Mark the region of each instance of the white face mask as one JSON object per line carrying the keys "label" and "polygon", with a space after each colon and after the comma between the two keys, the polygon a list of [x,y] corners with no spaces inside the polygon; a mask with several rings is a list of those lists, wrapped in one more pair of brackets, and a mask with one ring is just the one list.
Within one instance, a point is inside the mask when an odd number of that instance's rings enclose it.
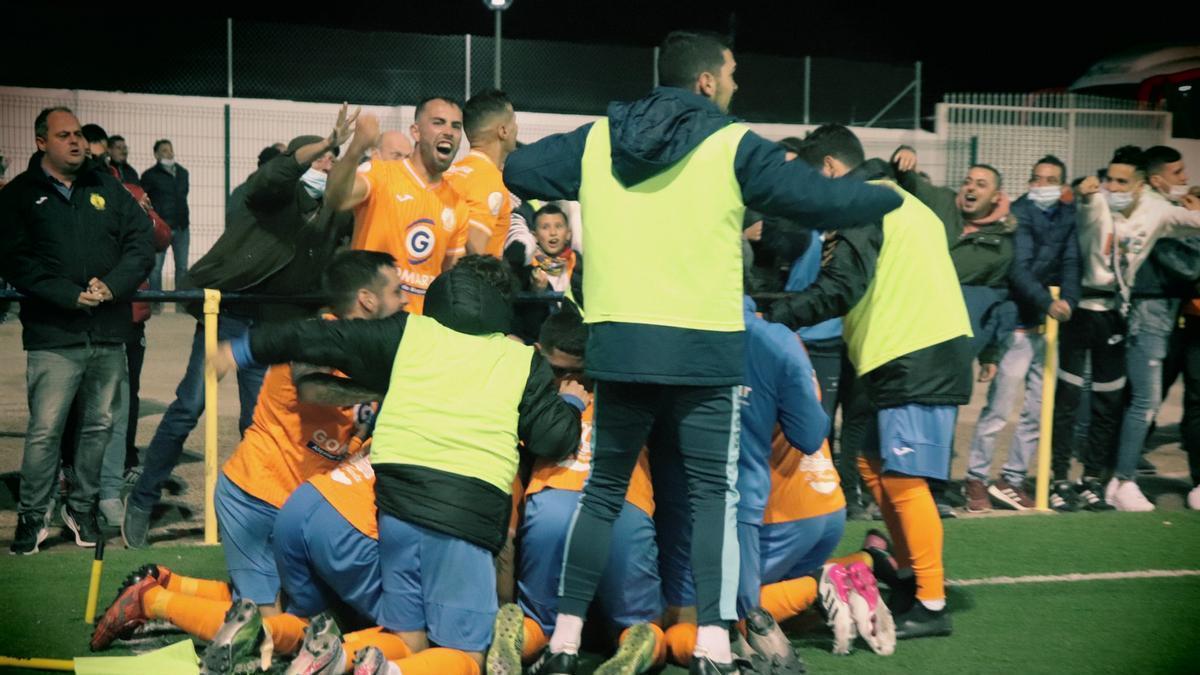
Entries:
{"label": "white face mask", "polygon": [[310,167],[301,177],[301,181],[308,193],[315,199],[321,198],[326,188],[327,174]]}
{"label": "white face mask", "polygon": [[1174,185],[1170,187],[1169,195],[1173,198],[1179,199],[1188,194],[1189,192],[1189,186],[1185,185]]}
{"label": "white face mask", "polygon": [[1111,211],[1123,211],[1129,207],[1134,201],[1134,194],[1131,192],[1105,192],[1105,197]]}
{"label": "white face mask", "polygon": [[1061,198],[1062,192],[1060,186],[1044,186],[1038,187],[1030,188],[1028,192],[1029,199],[1039,208],[1043,210],[1048,210],[1059,202]]}
{"label": "white face mask", "polygon": [[160,164],[161,164],[165,167],[174,167],[176,162],[172,159],[163,158],[159,160]]}

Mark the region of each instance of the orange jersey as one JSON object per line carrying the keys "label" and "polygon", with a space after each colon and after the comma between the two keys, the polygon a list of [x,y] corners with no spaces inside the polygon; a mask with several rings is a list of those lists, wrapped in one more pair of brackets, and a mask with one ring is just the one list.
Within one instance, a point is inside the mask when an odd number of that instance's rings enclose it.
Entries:
{"label": "orange jersey", "polygon": [[413,314],[422,314],[425,294],[431,282],[443,271],[446,256],[465,254],[467,231],[468,207],[446,180],[429,186],[416,175],[408,159],[388,161],[371,161],[359,166],[358,175],[367,181],[368,195],[355,209],[355,226],[351,244],[352,249],[371,250],[389,253],[396,259],[403,289],[408,296],[407,311]]}
{"label": "orange jersey", "polygon": [[278,364],[270,367],[265,375],[256,404],[251,425],[246,430],[242,440],[223,468],[225,475],[245,492],[278,508],[302,482],[313,476],[330,470],[346,456],[359,423],[368,420],[359,420],[360,413],[366,415],[370,404],[342,407],[306,404],[299,402],[290,364]]}
{"label": "orange jersey", "polygon": [[314,476],[308,480],[339,513],[356,529],[368,537],[378,540],[378,526],[375,496],[375,475],[369,460],[369,453],[362,452],[343,462],[331,471]]}
{"label": "orange jersey", "polygon": [[[593,407],[590,403],[581,416],[581,435],[579,449],[575,454],[557,463],[540,458],[535,465],[528,489],[525,494],[529,496],[548,488],[575,491],[581,491],[591,471]],[[626,500],[649,515],[654,515],[654,500],[647,453],[643,448],[632,474],[626,496]]]}
{"label": "orange jersey", "polygon": [[467,156],[452,166],[444,175],[469,206],[468,229],[487,233],[489,238],[484,254],[502,257],[504,243],[510,224],[513,201],[503,182],[502,172],[485,153],[473,149]]}
{"label": "orange jersey", "polygon": [[781,430],[777,428],[773,437],[771,463],[771,488],[764,514],[764,524],[780,523],[826,515],[845,508],[846,502],[832,457],[828,442],[824,443],[819,451],[811,456],[791,447]]}

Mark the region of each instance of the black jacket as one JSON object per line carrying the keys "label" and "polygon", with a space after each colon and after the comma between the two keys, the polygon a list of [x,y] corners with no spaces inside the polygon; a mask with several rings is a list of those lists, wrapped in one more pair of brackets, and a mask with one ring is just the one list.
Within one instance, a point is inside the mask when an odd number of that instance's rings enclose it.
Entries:
{"label": "black jacket", "polygon": [[141,184],[139,176],[136,170],[128,163],[117,163],[113,162],[112,166],[116,167],[120,174],[122,183],[130,183],[141,186]]}
{"label": "black jacket", "polygon": [[1060,286],[1060,296],[1074,311],[1081,297],[1081,261],[1077,232],[1075,204],[1061,202],[1049,213],[1037,207],[1026,195],[1013,202],[1012,213],[1017,217],[1018,225],[1014,240],[1014,258],[1010,273],[1010,285],[1019,310],[1020,323],[1024,326],[1036,326],[1042,323],[1053,299],[1048,287]]}
{"label": "black jacket", "polygon": [[[505,541],[511,507],[511,496],[478,479],[422,467],[399,464],[375,465],[377,503],[381,512],[470,542],[497,553]],[[306,321],[282,323],[253,329],[246,339],[254,361],[262,363],[304,362],[336,368],[358,384],[386,396],[397,351],[403,339],[408,313],[401,313],[387,319],[372,321]],[[535,351],[518,410],[517,435],[528,453],[558,461],[577,449],[580,435],[580,410],[558,396],[552,370],[543,357]],[[511,306],[473,275],[455,274],[453,269],[434,281],[426,297],[425,313],[450,329],[473,335],[507,332],[512,320]],[[467,389],[475,385],[470,382],[455,383]]]}
{"label": "black jacket", "polygon": [[150,197],[155,210],[173,229],[182,229],[190,226],[190,212],[188,204],[189,186],[189,173],[182,165],[176,164],[175,176],[157,163],[141,174],[141,185]]}
{"label": "black jacket", "polygon": [[[133,336],[131,297],[153,266],[152,227],[149,218],[121,184],[97,164],[90,162],[76,178],[70,200],[64,198],[51,182],[41,166],[42,153],[36,153],[27,168],[0,192],[0,275],[30,299],[22,301],[23,344],[26,350],[50,349],[96,343],[123,343]],[[77,299],[92,277],[100,278],[112,292],[115,300],[87,309],[77,308]]]}
{"label": "black jacket", "polygon": [[[877,222],[860,228],[827,232],[820,275],[811,286],[773,304],[764,315],[768,320],[785,324],[793,329],[812,325],[847,314],[864,295],[873,278],[884,239],[882,224]],[[915,403],[930,405],[961,405],[968,402],[972,388],[970,365],[973,357],[970,341],[965,335],[899,357],[863,375],[869,400],[877,409]],[[872,159],[857,168],[842,180],[873,180],[892,176],[890,168],[883,160]]]}

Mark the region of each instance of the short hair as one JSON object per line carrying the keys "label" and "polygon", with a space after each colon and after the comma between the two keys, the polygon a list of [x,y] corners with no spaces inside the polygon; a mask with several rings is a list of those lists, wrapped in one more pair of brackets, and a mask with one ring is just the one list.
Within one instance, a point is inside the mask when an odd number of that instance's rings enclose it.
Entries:
{"label": "short hair", "polygon": [[1163,172],[1166,164],[1182,161],[1183,158],[1180,152],[1173,148],[1159,145],[1151,147],[1143,152],[1146,173],[1149,175],[1156,175]]}
{"label": "short hair", "polygon": [[[1060,183],[1067,181],[1067,172],[1065,164],[1057,157],[1051,153],[1037,160],[1034,165],[1035,169],[1037,165],[1046,164],[1056,166],[1060,171]],[[1031,181],[1035,179],[1031,171]]]}
{"label": "short hair", "polygon": [[992,173],[996,180],[996,185],[997,189],[1001,188],[1003,184],[1002,174],[992,165],[984,163],[977,163],[972,165],[968,168],[968,172],[974,169],[983,169]]}
{"label": "short hair", "polygon": [[1123,164],[1133,166],[1136,172],[1144,178],[1147,172],[1146,159],[1145,153],[1137,146],[1131,145],[1126,145],[1117,149],[1109,163],[1112,164]]}
{"label": "short hair", "polygon": [[173,148],[173,143],[168,139],[161,139],[154,142],[152,152],[157,153],[163,144],[172,145]]}
{"label": "short hair", "polygon": [[457,275],[463,271],[470,271],[483,280],[487,286],[495,289],[506,303],[511,303],[515,295],[518,283],[516,278],[506,263],[494,256],[473,254],[461,258],[452,269]]}
{"label": "short hair", "polygon": [[114,144],[117,142],[124,142],[127,140],[123,136],[119,135],[112,135],[108,137],[108,141],[110,145]]}
{"label": "short hair", "polygon": [[322,274],[322,287],[329,304],[340,314],[349,311],[356,302],[358,290],[368,288],[378,292],[383,283],[383,277],[380,272],[381,267],[395,266],[396,262],[393,256],[384,252],[361,250],[345,250],[335,255]]}
{"label": "short hair", "polygon": [[108,135],[103,128],[96,124],[90,123],[82,126],[82,134],[89,143],[109,142]]}
{"label": "short hair", "polygon": [[588,335],[588,331],[582,317],[573,303],[564,302],[560,311],[549,316],[543,323],[539,331],[538,342],[542,350],[547,353],[556,349],[567,354],[581,358],[585,356],[585,349]]}
{"label": "short hair", "polygon": [[264,148],[257,156],[257,166],[261,167],[274,158],[282,155],[283,153],[276,145],[272,144]]}
{"label": "short hair", "polygon": [[799,155],[803,140],[795,136],[791,137],[786,137],[777,142],[782,147],[787,151]]}
{"label": "short hair", "polygon": [[865,162],[865,154],[860,139],[848,128],[839,124],[825,124],[808,133],[801,143],[796,155],[811,166],[819,167],[827,155],[840,161],[852,170]]}
{"label": "short hair", "polygon": [[414,120],[419,120],[424,109],[431,102],[441,100],[461,110],[462,106],[457,99],[451,96],[445,96],[437,95],[424,98],[418,102],[415,109]]}
{"label": "short hair", "polygon": [[660,46],[657,65],[659,85],[691,89],[701,74],[705,72],[718,73],[724,64],[724,51],[731,48],[728,40],[719,34],[705,31],[673,31],[666,36]]}
{"label": "short hair", "polygon": [[506,93],[498,89],[490,88],[479,92],[468,99],[463,109],[463,117],[464,131],[469,138],[486,127],[496,116],[507,114],[512,107],[511,102]]}
{"label": "short hair", "polygon": [[74,116],[73,112],[69,107],[63,106],[53,106],[41,110],[35,119],[34,129],[36,137],[46,138],[48,134],[48,119],[51,114],[57,112],[63,112]]}
{"label": "short hair", "polygon": [[533,225],[536,230],[537,219],[544,215],[561,215],[566,220],[568,220],[567,215],[559,205],[554,203],[546,203],[535,212],[533,218]]}

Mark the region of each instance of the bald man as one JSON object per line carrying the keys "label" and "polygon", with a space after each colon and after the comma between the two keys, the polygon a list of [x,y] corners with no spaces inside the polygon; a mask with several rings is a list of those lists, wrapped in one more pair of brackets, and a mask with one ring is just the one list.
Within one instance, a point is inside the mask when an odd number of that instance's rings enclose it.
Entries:
{"label": "bald man", "polygon": [[412,144],[407,135],[399,131],[386,131],[381,134],[377,147],[372,152],[372,160],[395,160],[404,159],[412,154]]}

